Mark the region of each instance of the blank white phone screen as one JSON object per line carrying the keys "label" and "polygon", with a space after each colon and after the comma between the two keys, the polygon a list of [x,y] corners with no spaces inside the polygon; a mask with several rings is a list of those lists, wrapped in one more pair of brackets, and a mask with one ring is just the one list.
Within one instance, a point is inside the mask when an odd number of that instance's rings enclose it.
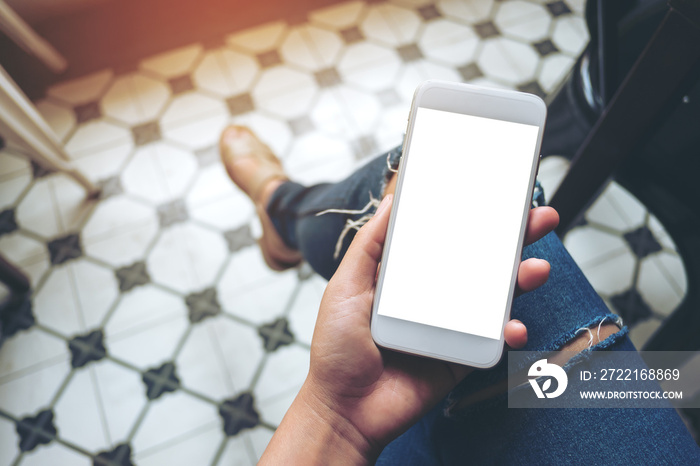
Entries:
{"label": "blank white phone screen", "polygon": [[499,340],[505,313],[538,134],[539,127],[419,107],[415,119],[395,221],[377,313],[381,315]]}

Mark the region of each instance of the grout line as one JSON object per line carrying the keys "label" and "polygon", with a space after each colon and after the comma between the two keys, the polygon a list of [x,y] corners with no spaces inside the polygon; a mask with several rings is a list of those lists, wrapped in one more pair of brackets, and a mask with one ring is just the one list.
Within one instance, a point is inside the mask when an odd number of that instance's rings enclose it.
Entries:
{"label": "grout line", "polygon": [[55,405],[62,395],[70,382],[73,378],[75,373],[76,373],[76,369],[71,367],[71,369],[54,395],[49,404],[52,410]]}
{"label": "grout line", "polygon": [[99,411],[100,419],[105,437],[106,437],[107,445],[112,445],[112,439],[110,433],[109,426],[107,420],[107,415],[104,406],[104,401],[101,394],[99,380],[96,373],[94,365],[88,368],[89,370],[91,380]]}
{"label": "grout line", "polygon": [[152,404],[151,400],[146,399],[146,401],[131,429],[125,439],[125,443],[131,444],[133,439],[141,426]]}
{"label": "grout line", "polygon": [[212,459],[211,465],[213,466],[217,466],[225,450],[228,443],[229,437],[225,435],[224,435],[220,444],[213,458]]}

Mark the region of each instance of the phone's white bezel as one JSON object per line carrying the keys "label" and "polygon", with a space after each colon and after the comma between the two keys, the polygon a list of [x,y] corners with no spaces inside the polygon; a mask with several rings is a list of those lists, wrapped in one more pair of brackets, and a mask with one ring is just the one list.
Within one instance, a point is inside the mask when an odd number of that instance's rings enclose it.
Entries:
{"label": "phone's white bezel", "polygon": [[410,156],[410,145],[416,113],[420,107],[537,126],[539,130],[536,147],[532,155],[532,163],[529,176],[528,195],[523,201],[523,213],[517,251],[514,260],[510,291],[501,331],[501,338],[497,340],[426,325],[385,316],[378,314],[378,304],[380,300],[385,267],[380,267],[372,312],[371,331],[377,345],[394,350],[448,361],[480,368],[492,367],[501,359],[504,344],[503,328],[510,318],[510,309],[512,305],[530,205],[530,200],[533,192],[546,113],[546,106],[540,97],[519,92],[481,87],[465,84],[431,80],[423,83],[416,89],[410,112],[391,214],[382,259],[384,263],[390,249],[396,211],[400,202],[404,170]]}

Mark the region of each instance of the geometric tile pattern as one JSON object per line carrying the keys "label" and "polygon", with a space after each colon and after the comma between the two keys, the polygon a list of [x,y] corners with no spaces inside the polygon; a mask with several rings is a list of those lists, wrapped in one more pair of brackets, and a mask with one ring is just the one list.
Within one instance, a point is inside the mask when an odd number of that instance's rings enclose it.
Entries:
{"label": "geometric tile pattern", "polygon": [[[0,389],[26,400],[24,409],[0,400],[0,417],[16,425],[16,449],[0,452],[0,463],[22,464],[38,451],[68,452],[96,465],[169,464],[181,459],[192,464],[255,464],[283,413],[306,376],[313,310],[318,308],[323,288],[307,263],[285,273],[270,272],[254,243],[261,233],[251,205],[228,179],[219,162],[216,145],[221,129],[232,122],[250,126],[273,148],[292,177],[306,183],[341,179],[372,155],[401,143],[414,86],[425,79],[437,78],[531,91],[544,95],[552,91],[573,64],[586,40],[580,0],[542,2],[504,1],[389,0],[344,3],[232,34],[205,43],[176,48],[127,66],[119,65],[51,87],[37,107],[66,147],[75,164],[104,189],[101,199],[86,200],[80,188],[29,162],[11,147],[0,150],[0,252],[31,277],[32,294],[2,317],[4,340],[0,378]],[[583,227],[608,236],[606,249],[579,262],[605,300],[639,326],[660,321],[685,294],[683,273],[672,243],[659,225],[615,194],[625,218],[602,215],[614,208],[593,206]],[[596,266],[616,262],[632,269],[626,280],[595,283]],[[626,235],[644,226],[648,231]]]}
{"label": "geometric tile pattern", "polygon": [[158,368],[152,369],[145,372],[143,376],[143,381],[147,388],[146,393],[148,399],[153,400],[159,398],[163,393],[172,392],[178,389],[180,385],[180,382],[175,372],[176,372],[174,364],[169,362],[164,364]]}
{"label": "geometric tile pattern", "polygon": [[224,401],[220,406],[219,411],[224,423],[224,432],[229,436],[234,436],[245,429],[250,429],[259,424],[259,415],[255,409],[253,396],[249,393],[244,393],[233,399]]}
{"label": "geometric tile pattern", "polygon": [[54,413],[50,410],[43,410],[33,417],[29,416],[22,419],[17,422],[17,432],[20,438],[19,447],[22,451],[31,451],[39,445],[50,443],[55,437],[57,432],[53,422],[54,418]]}

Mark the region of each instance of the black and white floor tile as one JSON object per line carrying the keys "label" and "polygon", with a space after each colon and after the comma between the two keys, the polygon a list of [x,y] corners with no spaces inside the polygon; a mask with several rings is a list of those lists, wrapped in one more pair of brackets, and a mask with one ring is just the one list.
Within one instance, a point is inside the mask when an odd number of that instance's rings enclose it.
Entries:
{"label": "black and white floor tile", "polygon": [[[135,66],[109,69],[51,87],[37,105],[79,168],[104,188],[99,200],[87,200],[83,191],[65,175],[46,172],[29,163],[17,147],[0,151],[0,252],[32,278],[32,298],[3,315],[4,344],[0,352],[0,465],[255,464],[305,377],[315,314],[326,283],[305,266],[279,274],[267,269],[255,244],[261,230],[248,199],[229,181],[217,157],[216,140],[223,127],[232,122],[251,126],[277,152],[291,177],[305,183],[341,179],[370,156],[400,143],[413,90],[422,79],[441,78],[548,94],[565,75],[588,38],[582,15],[583,1],[393,0],[346,2],[306,14],[306,21],[280,21],[231,34],[214,44],[194,44],[146,58]],[[566,237],[566,244],[603,297],[634,326],[631,336],[639,345],[685,294],[683,266],[663,229],[634,198],[613,183],[588,213],[585,224]],[[540,170],[546,185],[552,186],[566,167],[560,159],[550,158]]]}

